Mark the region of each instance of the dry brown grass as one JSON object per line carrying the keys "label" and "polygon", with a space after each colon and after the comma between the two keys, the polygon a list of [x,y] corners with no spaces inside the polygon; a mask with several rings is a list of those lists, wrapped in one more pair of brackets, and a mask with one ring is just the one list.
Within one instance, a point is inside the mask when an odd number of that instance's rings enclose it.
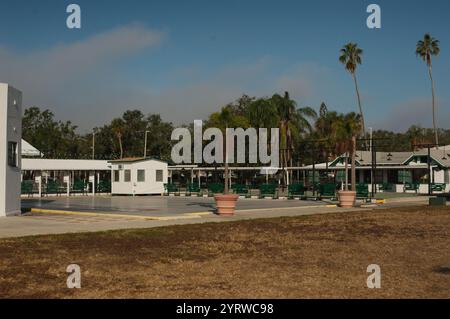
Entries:
{"label": "dry brown grass", "polygon": [[[425,297],[450,298],[450,208],[409,208],[354,213],[232,222],[228,223],[178,226],[144,230],[129,230],[98,233],[34,237],[0,240],[0,297],[79,298],[89,297],[100,298],[301,298],[331,297],[394,298]],[[82,271],[82,289],[74,290],[66,288],[66,266],[72,263],[80,264]],[[367,265],[380,264],[382,272],[382,289],[371,290],[366,287]]]}

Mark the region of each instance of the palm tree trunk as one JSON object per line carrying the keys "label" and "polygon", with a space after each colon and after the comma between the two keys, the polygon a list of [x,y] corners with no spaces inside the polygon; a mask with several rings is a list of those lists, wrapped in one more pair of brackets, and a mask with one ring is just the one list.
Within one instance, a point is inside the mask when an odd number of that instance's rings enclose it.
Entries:
{"label": "palm tree trunk", "polygon": [[120,159],[123,159],[123,148],[121,135],[118,136],[119,141],[120,153]]}
{"label": "palm tree trunk", "polygon": [[432,89],[432,111],[433,121],[433,125],[435,136],[435,140],[436,148],[438,148],[439,143],[437,127],[436,123],[436,119],[435,100],[435,86],[432,74],[432,67],[433,66],[429,65],[429,75],[431,83]]}
{"label": "palm tree trunk", "polygon": [[229,175],[228,156],[228,142],[226,134],[226,128],[225,130],[225,135],[224,133],[225,139],[225,151],[224,172],[224,193],[225,195],[229,194]]}
{"label": "palm tree trunk", "polygon": [[[358,84],[357,82],[356,75],[357,74],[353,73],[352,74],[354,80],[357,97],[359,110],[361,116],[362,128],[363,134],[363,138],[367,137],[366,136],[365,122],[363,113],[362,108],[361,101]],[[367,149],[367,144],[365,140],[364,143]]]}
{"label": "palm tree trunk", "polygon": [[351,164],[351,181],[352,191],[356,191],[356,136],[352,136],[352,145]]}
{"label": "palm tree trunk", "polygon": [[226,159],[225,164],[224,176],[225,181],[224,188],[224,193],[226,196],[229,192],[229,172],[228,163]]}
{"label": "palm tree trunk", "polygon": [[348,191],[348,152],[346,152],[345,155],[345,191]]}

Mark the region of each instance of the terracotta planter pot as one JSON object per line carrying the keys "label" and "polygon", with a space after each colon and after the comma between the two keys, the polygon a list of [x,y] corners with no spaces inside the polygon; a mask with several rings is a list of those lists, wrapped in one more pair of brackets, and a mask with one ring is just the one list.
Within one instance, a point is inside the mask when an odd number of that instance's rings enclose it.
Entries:
{"label": "terracotta planter pot", "polygon": [[356,198],[356,192],[354,191],[344,191],[340,190],[342,191],[338,191],[339,205],[340,207],[347,208],[351,208],[355,206]]}
{"label": "terracotta planter pot", "polygon": [[231,194],[226,195],[220,194],[214,196],[216,203],[217,211],[220,216],[233,216],[235,212],[235,209],[237,201],[239,197],[239,195]]}

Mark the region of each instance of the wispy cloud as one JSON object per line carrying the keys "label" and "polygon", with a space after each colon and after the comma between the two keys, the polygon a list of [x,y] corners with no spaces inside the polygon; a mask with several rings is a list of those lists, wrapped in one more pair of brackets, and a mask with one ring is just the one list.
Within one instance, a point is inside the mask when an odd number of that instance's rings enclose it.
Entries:
{"label": "wispy cloud", "polygon": [[127,109],[140,109],[145,113],[159,113],[167,120],[177,123],[185,123],[197,119],[204,119],[221,106],[234,100],[244,93],[255,96],[266,96],[277,92],[281,93],[286,90],[303,104],[306,99],[322,94],[317,88],[323,89],[330,80],[330,71],[316,63],[301,63],[282,68],[267,55],[250,61],[243,61],[222,65],[213,70],[198,66],[185,65],[180,69],[167,69],[165,76],[165,86],[152,87],[150,82],[156,83],[150,76],[146,79],[133,80],[119,67],[122,62],[132,61],[133,56],[159,46],[165,37],[164,33],[149,29],[141,25],[129,25],[96,35],[78,42],[59,45],[43,50],[20,53],[10,49],[0,48],[0,79],[20,88],[24,93],[24,105],[28,107],[34,105],[49,108],[54,111],[58,118],[65,120],[70,119],[83,130],[106,123]]}
{"label": "wispy cloud", "polygon": [[[406,131],[411,125],[419,125],[423,127],[432,128],[432,121],[431,98],[417,97],[406,101],[393,105],[383,119],[379,121],[377,127],[381,129],[394,130],[392,131],[402,132]],[[437,123],[439,127],[447,128],[446,124],[450,122],[450,111],[449,113],[450,106],[448,101],[442,99],[438,100],[437,115]]]}
{"label": "wispy cloud", "polygon": [[66,44],[60,44],[48,49],[21,53],[5,48],[0,48],[0,80],[12,84],[24,91],[24,105],[42,105],[48,107],[57,107],[58,102],[69,105],[70,101],[65,100],[65,97],[79,97],[81,101],[86,90],[96,91],[94,87],[88,87],[96,82],[106,81],[111,74],[110,68],[119,62],[144,50],[159,46],[165,35],[161,32],[152,30],[137,24],[133,24],[98,34],[78,42]]}

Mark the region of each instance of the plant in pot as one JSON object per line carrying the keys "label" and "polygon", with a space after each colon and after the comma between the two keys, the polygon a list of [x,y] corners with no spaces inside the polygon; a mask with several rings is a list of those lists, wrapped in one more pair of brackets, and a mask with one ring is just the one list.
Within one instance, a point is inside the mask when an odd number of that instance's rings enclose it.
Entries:
{"label": "plant in pot", "polygon": [[213,127],[220,128],[225,142],[223,143],[224,151],[224,190],[223,194],[214,194],[217,209],[217,213],[221,216],[230,216],[234,215],[237,202],[239,195],[234,194],[230,194],[229,189],[229,179],[230,181],[229,168],[227,146],[228,141],[226,133],[228,127],[243,127],[247,126],[246,119],[242,116],[233,113],[233,111],[230,106],[225,106],[220,112],[214,113],[211,115],[208,121],[208,126]]}
{"label": "plant in pot", "polygon": [[[361,135],[362,125],[361,116],[353,112],[346,115],[340,115],[333,124],[334,128],[334,134],[337,150],[340,154],[344,154],[345,166],[345,181],[343,190],[338,191],[339,204],[341,207],[348,208],[354,207],[356,199],[356,146],[357,136]],[[351,190],[349,190],[348,179],[348,163],[349,153],[351,157]]]}

